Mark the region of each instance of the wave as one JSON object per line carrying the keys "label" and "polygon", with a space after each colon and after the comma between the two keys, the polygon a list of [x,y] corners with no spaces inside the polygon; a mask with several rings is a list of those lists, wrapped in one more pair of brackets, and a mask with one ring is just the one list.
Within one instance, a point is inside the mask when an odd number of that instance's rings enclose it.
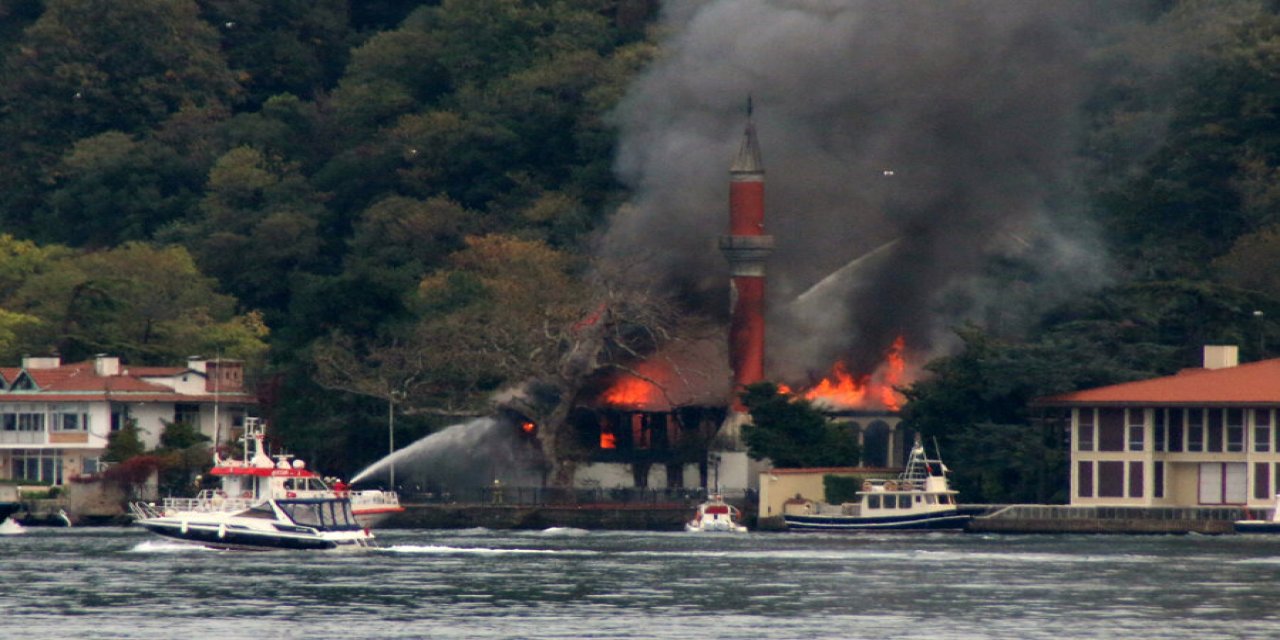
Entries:
{"label": "wave", "polygon": [[513,548],[468,547],[459,547],[443,545],[393,545],[378,549],[384,552],[412,554],[461,555],[535,555],[539,554],[552,555],[599,555],[599,552],[582,550],[556,550]]}
{"label": "wave", "polygon": [[132,548],[129,552],[136,553],[180,553],[197,551],[202,552],[216,550],[205,547],[199,545],[179,542],[157,541],[150,540],[139,543]]}

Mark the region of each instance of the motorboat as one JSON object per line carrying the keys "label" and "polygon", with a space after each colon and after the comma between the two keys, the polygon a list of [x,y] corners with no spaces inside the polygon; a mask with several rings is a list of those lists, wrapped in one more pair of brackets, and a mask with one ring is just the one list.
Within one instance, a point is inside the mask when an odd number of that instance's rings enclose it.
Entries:
{"label": "motorboat", "polygon": [[1264,519],[1244,519],[1234,521],[1234,528],[1237,533],[1280,533],[1280,495],[1276,495],[1276,506],[1272,509],[1270,518]]}
{"label": "motorboat", "polygon": [[203,489],[195,498],[167,498],[159,505],[153,502],[136,502],[129,504],[136,523],[157,534],[218,548],[253,549],[321,549],[371,547],[374,537],[369,528],[358,520],[351,492],[331,487],[301,461],[285,455],[268,456],[265,445],[265,424],[251,417],[245,424],[243,459],[225,459],[215,453],[212,475],[220,478],[220,489]]}
{"label": "motorboat", "polygon": [[949,487],[947,477],[949,470],[939,457],[929,458],[917,437],[906,466],[901,474],[891,479],[866,479],[853,502],[834,505],[806,500],[790,501],[784,506],[783,519],[788,529],[840,531],[884,530],[958,529],[964,527],[972,516],[959,513],[956,498],[958,493]]}
{"label": "motorboat", "polygon": [[720,495],[714,495],[709,499],[698,506],[693,519],[686,523],[685,530],[689,532],[723,532],[742,533],[747,531],[747,527],[739,523],[741,516],[740,510],[724,501]]}

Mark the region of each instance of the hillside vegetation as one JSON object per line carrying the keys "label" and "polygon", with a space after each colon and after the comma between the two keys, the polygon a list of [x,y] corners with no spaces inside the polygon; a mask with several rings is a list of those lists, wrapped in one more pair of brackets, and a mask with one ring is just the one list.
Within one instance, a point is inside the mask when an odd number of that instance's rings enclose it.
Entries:
{"label": "hillside vegetation", "polygon": [[[70,361],[105,352],[139,363],[173,362],[191,354],[243,358],[252,364],[278,437],[324,469],[348,476],[385,451],[388,404],[400,412],[398,442],[408,442],[458,416],[483,412],[491,395],[546,363],[542,328],[582,313],[592,236],[628,196],[612,172],[616,134],[609,115],[636,75],[662,53],[653,0],[469,0],[349,2],[345,0],[15,0],[0,7],[0,360],[53,351]],[[1060,455],[1054,430],[1029,428],[1027,401],[1039,395],[1174,371],[1196,363],[1201,344],[1240,344],[1244,359],[1267,357],[1280,339],[1280,122],[1280,6],[1263,0],[1145,2],[1142,20],[1111,32],[1090,64],[1115,67],[1117,81],[1093,88],[1079,141],[1081,188],[1103,245],[1087,249],[1111,277],[1028,325],[958,326],[964,349],[930,364],[935,376],[913,386],[907,419],[974,469],[961,486],[970,500],[1053,499],[1062,476],[1039,462]],[[991,272],[1014,292],[1025,275],[1016,264],[995,264]],[[986,460],[994,444],[1021,461]]]}

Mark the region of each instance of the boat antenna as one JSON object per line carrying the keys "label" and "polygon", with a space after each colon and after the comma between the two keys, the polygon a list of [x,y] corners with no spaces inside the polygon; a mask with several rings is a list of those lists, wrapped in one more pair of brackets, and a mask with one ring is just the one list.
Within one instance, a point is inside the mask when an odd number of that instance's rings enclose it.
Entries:
{"label": "boat antenna", "polygon": [[[220,402],[219,393],[220,371],[220,355],[215,356],[213,373],[214,377],[213,393],[214,397],[213,410],[213,441],[215,464],[219,463],[219,455],[218,451],[220,434],[219,413]],[[206,372],[208,372],[208,367],[206,363]]]}

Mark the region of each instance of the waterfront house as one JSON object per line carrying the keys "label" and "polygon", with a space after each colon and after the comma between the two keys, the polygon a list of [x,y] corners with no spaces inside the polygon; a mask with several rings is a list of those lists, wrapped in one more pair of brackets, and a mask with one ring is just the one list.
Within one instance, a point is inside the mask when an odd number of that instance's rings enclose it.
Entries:
{"label": "waterfront house", "polygon": [[1037,400],[1036,406],[1069,410],[1070,438],[1070,493],[1072,505],[1167,507],[1225,506],[1272,507],[1280,485],[1280,431],[1277,427],[1277,411],[1280,407],[1280,358],[1239,365],[1236,346],[1205,346],[1203,368],[1187,369],[1174,375],[1066,393]]}
{"label": "waterfront house", "polygon": [[63,365],[58,357],[24,357],[21,367],[0,367],[0,479],[61,485],[72,477],[97,473],[109,436],[131,420],[135,423],[142,441],[149,450],[157,445],[166,423],[184,422],[197,426],[202,434],[214,438],[216,421],[220,441],[227,442],[232,429],[241,427],[247,408],[257,402],[254,396],[244,391],[242,362],[193,357],[181,366],[131,366],[122,364],[119,358],[102,355],[87,361]]}

